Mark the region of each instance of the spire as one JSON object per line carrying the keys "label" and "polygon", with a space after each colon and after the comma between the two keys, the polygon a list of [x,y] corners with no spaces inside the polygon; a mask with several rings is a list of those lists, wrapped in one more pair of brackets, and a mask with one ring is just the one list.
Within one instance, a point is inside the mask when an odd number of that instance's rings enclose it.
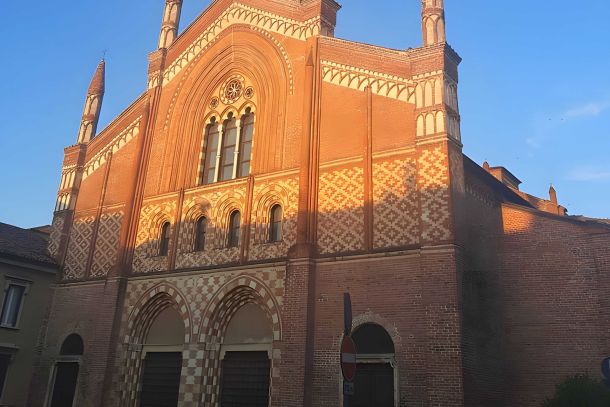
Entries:
{"label": "spire", "polygon": [[182,4],[182,0],[166,0],[161,29],[158,48],[160,49],[169,47],[173,42],[177,36],[180,19]]}
{"label": "spire", "polygon": [[80,128],[77,140],[77,143],[87,143],[95,136],[105,90],[105,61],[102,59],[98,65],[88,90]]}
{"label": "spire", "polygon": [[422,29],[424,46],[432,45],[446,42],[445,29],[444,0],[422,0]]}

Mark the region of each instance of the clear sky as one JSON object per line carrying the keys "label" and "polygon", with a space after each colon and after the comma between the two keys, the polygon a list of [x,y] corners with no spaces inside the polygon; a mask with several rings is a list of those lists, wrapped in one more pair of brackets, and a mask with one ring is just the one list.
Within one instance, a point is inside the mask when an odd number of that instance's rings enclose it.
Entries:
{"label": "clear sky", "polygon": [[[610,218],[610,27],[605,16],[610,15],[610,2],[606,0],[522,0],[500,1],[478,0],[446,0],[447,40],[463,58],[460,70],[460,99],[464,152],[476,161],[505,166],[523,181],[522,190],[547,198],[549,183],[555,184],[560,201],[571,213]],[[0,203],[0,221],[27,227],[50,223],[59,179],[64,147],[75,143],[86,91],[92,75],[105,49],[107,64],[106,91],[100,127],[104,127],[146,89],[147,54],[156,47],[164,0],[83,0],[64,2],[31,0],[27,2],[4,2],[0,36],[3,40],[0,68],[0,184],[3,191]],[[343,0],[336,33],[337,37],[399,49],[421,46],[420,0]],[[194,20],[210,2],[202,0],[184,0],[182,28]]]}

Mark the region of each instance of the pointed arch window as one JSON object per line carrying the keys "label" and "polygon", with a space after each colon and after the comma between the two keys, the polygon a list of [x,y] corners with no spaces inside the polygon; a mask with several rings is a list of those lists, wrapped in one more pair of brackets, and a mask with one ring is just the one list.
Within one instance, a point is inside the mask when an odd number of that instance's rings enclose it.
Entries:
{"label": "pointed arch window", "polygon": [[196,221],[195,236],[195,240],[194,251],[200,252],[205,250],[206,236],[207,230],[207,220],[205,217],[201,217]]}
{"label": "pointed arch window", "polygon": [[203,173],[201,183],[203,184],[207,184],[215,182],[216,177],[217,155],[218,155],[219,139],[220,134],[218,125],[215,118],[213,117],[210,124],[206,128],[205,138],[206,142]]}
{"label": "pointed arch window", "polygon": [[249,176],[251,172],[252,150],[255,119],[254,113],[249,106],[240,118],[235,117],[233,113],[229,113],[226,120],[220,126],[216,121],[216,117],[212,118],[205,131],[205,147],[202,170],[200,177],[200,184],[209,184],[219,181],[224,181]]}
{"label": "pointed arch window", "polygon": [[252,144],[254,128],[254,114],[252,113],[250,108],[246,108],[246,114],[241,119],[241,132],[239,154],[238,177],[247,177],[250,173],[252,149]]}
{"label": "pointed arch window", "polygon": [[269,231],[270,242],[278,242],[282,241],[283,237],[282,222],[282,208],[278,203],[271,208],[270,214],[270,218]]}
{"label": "pointed arch window", "polygon": [[232,248],[239,247],[240,237],[240,228],[241,216],[239,211],[235,211],[230,215],[229,226],[228,246]]}
{"label": "pointed arch window", "polygon": [[219,181],[229,180],[234,178],[234,165],[236,156],[238,127],[237,126],[237,122],[233,115],[229,113],[229,118],[225,121],[223,129],[223,137],[220,161]]}
{"label": "pointed arch window", "polygon": [[170,224],[169,222],[165,222],[162,227],[161,229],[161,233],[159,249],[159,256],[167,256],[169,251],[170,235],[171,231],[170,228]]}

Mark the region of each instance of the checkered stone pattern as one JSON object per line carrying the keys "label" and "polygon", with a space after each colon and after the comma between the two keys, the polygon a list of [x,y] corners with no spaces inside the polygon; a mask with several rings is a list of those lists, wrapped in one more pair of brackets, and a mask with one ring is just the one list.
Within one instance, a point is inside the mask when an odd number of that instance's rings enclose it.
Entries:
{"label": "checkered stone pattern", "polygon": [[318,201],[318,244],[321,253],[325,254],[356,251],[364,249],[364,212],[363,167],[352,167],[323,172],[320,177],[320,181]]}
{"label": "checkered stone pattern", "polygon": [[[176,268],[194,268],[237,263],[240,259],[240,249],[227,247],[228,238],[227,233],[229,216],[235,210],[239,210],[243,215],[245,211],[246,199],[246,189],[245,185],[216,190],[212,192],[194,193],[185,199],[178,242],[178,251],[176,262]],[[205,216],[208,221],[207,225],[206,242],[204,250],[200,252],[194,252],[195,230],[195,225],[200,216]]]}
{"label": "checkered stone pattern", "polygon": [[51,230],[48,247],[48,252],[51,257],[56,258],[59,253],[59,249],[61,242],[61,238],[65,221],[65,215],[62,213],[57,213],[54,217]]}
{"label": "checkered stone pattern", "polygon": [[462,152],[458,151],[452,151],[450,154],[451,181],[454,190],[461,193],[465,193],[465,178],[463,162],[463,156]]}
{"label": "checkered stone pattern", "polygon": [[[169,202],[145,204],[141,210],[133,262],[133,272],[138,274],[159,271],[167,270],[168,266],[168,260],[166,256],[158,256],[161,228],[164,222],[170,222],[171,226],[171,234],[175,229],[175,216],[177,205],[174,200]],[[170,238],[170,253],[172,249],[171,244],[172,240]]]}
{"label": "checkered stone pattern", "polygon": [[63,278],[66,280],[72,280],[81,279],[85,277],[95,220],[93,216],[84,218],[76,219],[73,223],[70,236],[64,270]]}
{"label": "checkered stone pattern", "polygon": [[99,223],[96,241],[96,247],[94,252],[93,261],[90,273],[90,277],[105,277],[113,266],[116,264],[121,226],[124,214],[121,210],[116,212],[101,214]]}
{"label": "checkered stone pattern", "polygon": [[412,158],[403,158],[392,160],[373,162],[374,234],[374,247],[379,248],[404,246],[415,244],[419,241],[419,217],[418,198],[416,182],[416,161]]}
{"label": "checkered stone pattern", "polygon": [[[220,379],[219,354],[222,334],[233,313],[242,305],[249,302],[255,302],[265,309],[273,325],[275,342],[281,340],[281,326],[280,311],[283,305],[286,267],[274,267],[247,272],[233,271],[129,281],[127,289],[120,330],[120,343],[117,350],[117,368],[113,377],[112,405],[137,405],[138,385],[142,361],[141,344],[146,331],[160,310],[167,306],[175,306],[183,316],[186,329],[180,392],[178,406],[186,407],[217,404],[202,404],[202,400],[217,400],[217,389]],[[273,377],[279,377],[279,370],[281,354],[274,341],[272,365]]]}
{"label": "checkered stone pattern", "polygon": [[450,229],[450,218],[449,199],[450,199],[448,170],[449,164],[447,154],[442,147],[438,146],[421,151],[418,161],[418,188],[420,192],[422,235],[423,242],[434,242],[448,240],[452,237]]}
{"label": "checkered stone pattern", "polygon": [[[249,260],[263,260],[286,257],[290,247],[296,244],[299,186],[298,177],[288,178],[288,179],[257,182],[254,187],[253,204],[250,231],[250,245],[248,255]],[[283,238],[281,242],[270,242],[270,212],[272,207],[277,204],[281,205],[283,218],[282,229]]]}

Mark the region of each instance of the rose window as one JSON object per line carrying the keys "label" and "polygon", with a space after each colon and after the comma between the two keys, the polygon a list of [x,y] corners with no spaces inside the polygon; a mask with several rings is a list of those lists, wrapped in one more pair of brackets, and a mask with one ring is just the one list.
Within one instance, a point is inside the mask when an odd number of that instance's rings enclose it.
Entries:
{"label": "rose window", "polygon": [[225,98],[231,102],[236,100],[241,96],[242,90],[242,86],[241,82],[237,79],[232,79],[227,85],[225,89]]}

